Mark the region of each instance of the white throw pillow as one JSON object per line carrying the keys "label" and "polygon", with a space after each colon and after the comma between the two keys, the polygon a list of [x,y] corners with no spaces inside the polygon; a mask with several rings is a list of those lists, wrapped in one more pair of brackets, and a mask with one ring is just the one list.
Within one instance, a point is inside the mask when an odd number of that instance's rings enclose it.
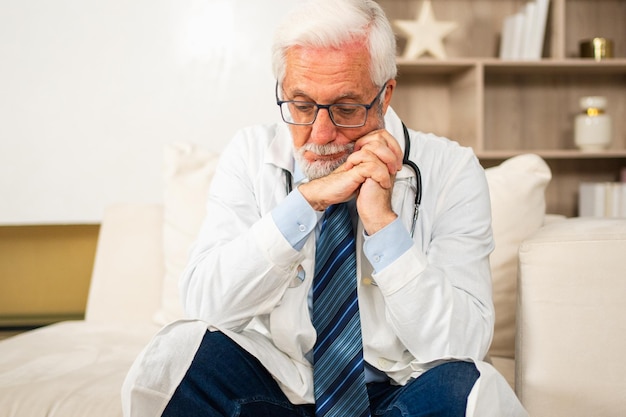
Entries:
{"label": "white throw pillow", "polygon": [[164,152],[163,170],[164,190],[164,208],[163,236],[165,271],[162,290],[161,305],[154,316],[154,321],[161,326],[183,317],[183,312],[178,289],[178,281],[186,265],[191,247],[195,240],[206,212],[206,203],[210,184],[217,165],[219,154],[207,151],[193,144],[181,143],[165,145]]}
{"label": "white throw pillow", "polygon": [[494,303],[496,315],[494,337],[490,350],[490,355],[511,358],[515,356],[515,319],[517,296],[517,284],[518,250],[522,241],[539,229],[544,222],[546,205],[545,200],[545,190],[551,178],[551,171],[543,159],[533,154],[523,154],[506,160],[497,166],[485,170],[490,192],[492,212],[492,223],[495,247],[490,258],[492,274]]}

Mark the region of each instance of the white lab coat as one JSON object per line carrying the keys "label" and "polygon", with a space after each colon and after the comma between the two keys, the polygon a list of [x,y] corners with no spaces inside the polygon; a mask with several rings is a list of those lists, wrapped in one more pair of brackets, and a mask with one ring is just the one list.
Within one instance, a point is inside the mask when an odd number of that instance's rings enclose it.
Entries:
{"label": "white lab coat", "polygon": [[[206,218],[181,281],[181,293],[187,315],[196,319],[175,322],[162,330],[135,362],[124,384],[123,399],[125,416],[159,416],[192,360],[206,329],[219,329],[256,357],[273,375],[292,403],[314,402],[311,364],[303,356],[314,347],[316,334],[310,320],[307,299],[314,272],[315,233],[311,233],[302,250],[294,250],[274,223],[270,211],[286,197],[284,170],[293,171],[292,141],[286,125],[254,126],[240,131],[223,154],[212,184]],[[412,248],[379,272],[363,254],[363,228],[359,222],[357,233],[357,260],[358,290],[365,360],[388,375],[396,384],[403,384],[446,360],[459,359],[475,362],[481,374],[468,400],[468,416],[522,416],[526,414],[504,379],[484,359],[492,337],[494,315],[488,257],[493,248],[490,220],[489,194],[483,170],[470,149],[436,136],[411,131],[411,159],[420,167],[422,178],[422,200]],[[406,166],[397,175],[391,204],[409,231],[413,214],[415,174]],[[404,148],[402,123],[393,110],[389,109],[385,117],[386,127]]]}

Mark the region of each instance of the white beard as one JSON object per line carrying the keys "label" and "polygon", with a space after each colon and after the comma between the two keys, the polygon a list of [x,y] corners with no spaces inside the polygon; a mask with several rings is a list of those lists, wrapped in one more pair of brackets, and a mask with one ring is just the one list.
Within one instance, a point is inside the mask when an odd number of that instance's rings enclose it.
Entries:
{"label": "white beard", "polygon": [[[354,149],[354,143],[352,142],[345,145],[327,144],[328,145],[306,144],[296,150],[295,157],[304,173],[310,181],[312,180],[326,176],[331,173],[345,162]],[[310,161],[304,158],[304,152],[309,151],[319,155],[330,155],[345,152],[345,154],[342,158],[335,160],[326,160]]]}

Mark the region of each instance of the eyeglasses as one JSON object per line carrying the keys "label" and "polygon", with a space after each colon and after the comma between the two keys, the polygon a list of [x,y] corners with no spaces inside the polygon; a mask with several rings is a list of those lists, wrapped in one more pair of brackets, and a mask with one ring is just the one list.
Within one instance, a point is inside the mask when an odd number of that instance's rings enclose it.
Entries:
{"label": "eyeglasses", "polygon": [[278,82],[276,85],[276,100],[277,104],[280,108],[281,115],[284,122],[294,125],[312,125],[315,121],[318,113],[320,109],[325,109],[329,112],[330,118],[334,125],[338,127],[349,128],[356,128],[364,126],[367,119],[368,111],[381,96],[386,87],[386,82],[371,103],[367,104],[349,103],[338,103],[326,105],[310,102],[293,100],[283,101],[278,99]]}

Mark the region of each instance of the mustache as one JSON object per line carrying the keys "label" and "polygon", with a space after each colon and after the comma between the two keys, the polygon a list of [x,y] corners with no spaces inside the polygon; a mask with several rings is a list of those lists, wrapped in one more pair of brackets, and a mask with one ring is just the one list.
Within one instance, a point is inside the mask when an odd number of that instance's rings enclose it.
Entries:
{"label": "mustache", "polygon": [[331,155],[346,151],[351,154],[354,150],[354,144],[355,143],[351,142],[343,145],[333,144],[324,144],[324,145],[309,143],[303,145],[300,149],[301,152],[309,151],[322,156],[327,155]]}

